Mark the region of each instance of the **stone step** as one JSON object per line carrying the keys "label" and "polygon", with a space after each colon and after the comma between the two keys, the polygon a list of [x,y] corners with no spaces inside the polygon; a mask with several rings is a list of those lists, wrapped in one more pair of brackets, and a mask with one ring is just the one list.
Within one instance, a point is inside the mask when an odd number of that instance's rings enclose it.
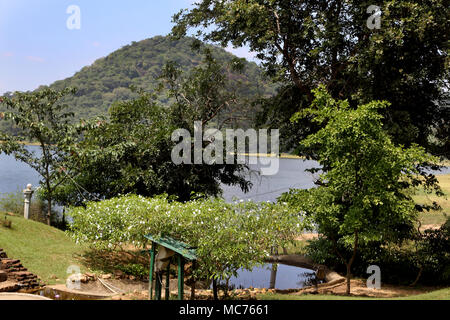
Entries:
{"label": "stone step", "polygon": [[15,282],[9,281],[5,281],[7,282],[1,282],[0,285],[0,292],[13,292],[19,290],[20,288],[19,284],[18,284]]}
{"label": "stone step", "polygon": [[8,277],[8,275],[5,271],[1,271],[0,269],[0,282],[4,282],[7,281]]}
{"label": "stone step", "polygon": [[41,285],[40,281],[37,276],[30,272],[21,264],[20,260],[16,259],[11,259],[7,258],[6,253],[0,249],[0,292],[12,292],[16,291],[20,289],[33,288],[37,287]]}

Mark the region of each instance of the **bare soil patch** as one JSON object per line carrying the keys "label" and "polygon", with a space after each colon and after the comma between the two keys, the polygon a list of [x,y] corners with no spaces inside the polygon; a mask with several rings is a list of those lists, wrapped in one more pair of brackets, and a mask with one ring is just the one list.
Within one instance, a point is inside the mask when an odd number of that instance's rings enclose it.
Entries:
{"label": "bare soil patch", "polygon": [[[381,286],[381,289],[374,289],[368,288],[365,281],[361,280],[351,280],[351,295],[354,296],[366,297],[383,298],[393,298],[414,295],[426,293],[438,289],[433,287],[426,287],[428,288],[419,287],[401,286],[385,284]],[[311,287],[305,288],[291,294],[295,295],[312,294],[319,294],[346,295],[346,282],[328,286],[327,284],[321,285],[317,288]]]}
{"label": "bare soil patch", "polygon": [[318,238],[318,234],[316,233],[305,233],[295,238],[296,241],[304,241],[316,239]]}

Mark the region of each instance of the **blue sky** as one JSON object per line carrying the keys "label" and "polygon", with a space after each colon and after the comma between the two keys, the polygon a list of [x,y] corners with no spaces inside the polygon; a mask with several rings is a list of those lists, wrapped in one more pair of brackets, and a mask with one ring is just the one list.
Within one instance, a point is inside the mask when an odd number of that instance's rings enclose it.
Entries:
{"label": "blue sky", "polygon": [[[0,94],[9,91],[23,91],[32,90],[43,84],[47,84],[71,76],[83,67],[133,41],[138,41],[158,35],[167,35],[172,27],[171,18],[174,13],[191,5],[192,0],[130,0],[126,1],[108,0],[0,0]],[[81,29],[72,30],[67,29],[67,21],[71,15],[66,12],[70,5],[77,5],[81,11]],[[253,55],[245,48],[227,49],[239,56],[251,59]]]}

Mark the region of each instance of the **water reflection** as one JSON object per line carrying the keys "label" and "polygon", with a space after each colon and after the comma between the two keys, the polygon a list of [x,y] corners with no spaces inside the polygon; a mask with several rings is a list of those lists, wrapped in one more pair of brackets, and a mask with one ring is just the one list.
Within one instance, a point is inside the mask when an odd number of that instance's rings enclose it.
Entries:
{"label": "water reflection", "polygon": [[238,276],[230,278],[229,282],[230,288],[240,289],[244,289],[252,287],[255,288],[271,288],[284,290],[289,289],[298,289],[313,285],[315,280],[315,274],[313,270],[296,267],[280,264],[276,265],[268,264],[261,267],[254,268],[252,271],[244,270],[238,270]]}

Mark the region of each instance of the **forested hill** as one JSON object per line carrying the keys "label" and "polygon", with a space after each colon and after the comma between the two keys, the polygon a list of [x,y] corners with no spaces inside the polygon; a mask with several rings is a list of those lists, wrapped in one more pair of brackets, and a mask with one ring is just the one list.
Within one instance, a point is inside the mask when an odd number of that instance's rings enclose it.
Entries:
{"label": "forested hill", "polygon": [[[97,60],[90,66],[85,67],[72,77],[53,83],[50,87],[54,89],[61,89],[65,87],[75,87],[79,90],[76,96],[69,98],[65,101],[75,113],[76,118],[87,118],[106,113],[111,104],[115,101],[133,98],[135,94],[129,90],[130,84],[149,91],[156,87],[162,67],[169,61],[177,62],[186,73],[192,68],[200,64],[203,58],[202,54],[191,49],[192,37],[174,41],[167,37],[159,36],[149,39],[127,45],[105,57]],[[251,97],[257,94],[268,95],[274,93],[274,87],[264,80],[260,69],[255,63],[246,61],[244,70],[241,74],[237,73],[231,75],[232,81],[240,81],[240,94],[246,97]],[[218,47],[212,47],[214,58],[224,62],[233,59],[233,55]],[[162,103],[168,102],[161,97]]]}

